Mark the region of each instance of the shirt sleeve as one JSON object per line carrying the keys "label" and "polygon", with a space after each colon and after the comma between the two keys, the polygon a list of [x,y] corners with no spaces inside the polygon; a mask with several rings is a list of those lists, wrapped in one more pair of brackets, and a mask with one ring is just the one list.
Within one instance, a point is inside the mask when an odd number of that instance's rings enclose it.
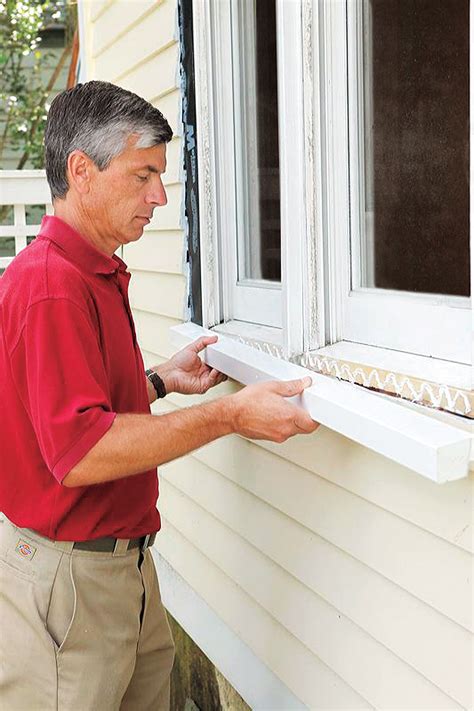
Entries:
{"label": "shirt sleeve", "polygon": [[60,483],[69,472],[103,436],[113,423],[116,413],[112,411],[106,369],[100,346],[97,330],[87,311],[68,299],[58,298],[41,301],[29,307],[22,335],[12,357],[13,376],[32,424],[42,456],[48,468]]}

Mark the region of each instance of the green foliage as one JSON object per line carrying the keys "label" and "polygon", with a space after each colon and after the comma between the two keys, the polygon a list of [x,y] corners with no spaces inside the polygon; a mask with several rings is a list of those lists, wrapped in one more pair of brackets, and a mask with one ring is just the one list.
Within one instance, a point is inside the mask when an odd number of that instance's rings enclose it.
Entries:
{"label": "green foliage", "polygon": [[[43,166],[43,138],[48,106],[47,101],[59,73],[70,51],[75,10],[68,0],[0,0],[0,168],[7,148],[19,153],[18,168],[22,168],[27,161],[35,168]],[[64,23],[69,29],[66,45],[59,58],[41,47],[41,33],[53,23]]]}

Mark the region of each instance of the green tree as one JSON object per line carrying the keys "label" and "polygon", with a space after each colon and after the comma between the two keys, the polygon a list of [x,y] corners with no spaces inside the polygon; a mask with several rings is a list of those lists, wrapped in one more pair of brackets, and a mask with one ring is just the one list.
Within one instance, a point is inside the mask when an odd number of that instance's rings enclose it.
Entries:
{"label": "green tree", "polygon": [[[7,149],[18,153],[17,169],[22,169],[28,161],[35,168],[43,168],[43,139],[48,107],[48,100],[59,75],[71,52],[77,7],[68,0],[0,0],[0,168],[4,161]],[[51,59],[54,55],[41,47],[42,40],[41,33],[53,23],[64,23],[66,27],[66,45],[51,68]],[[44,66],[50,65],[50,74],[45,75]]]}

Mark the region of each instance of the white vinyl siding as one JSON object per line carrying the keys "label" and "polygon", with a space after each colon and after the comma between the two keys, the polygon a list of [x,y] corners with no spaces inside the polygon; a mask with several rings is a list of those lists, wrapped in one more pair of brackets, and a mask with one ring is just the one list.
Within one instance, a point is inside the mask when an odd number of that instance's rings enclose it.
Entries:
{"label": "white vinyl siding", "polygon": [[[212,443],[190,456],[162,467],[162,506],[165,522],[158,548],[175,567],[182,556],[202,556],[226,576],[257,604],[295,638],[278,652],[289,661],[295,641],[313,651],[315,671],[322,662],[367,702],[363,708],[469,708],[472,678],[472,590],[469,578],[472,562],[472,533],[470,529],[473,479],[439,487],[322,427],[313,436],[296,438],[282,445],[249,442],[234,436]],[[307,688],[307,667],[285,671],[282,678],[294,694],[311,708],[325,708],[320,698],[329,689]],[[177,568],[214,609],[219,609],[227,584],[222,582],[216,590],[208,590],[207,574],[193,574],[193,562]],[[251,621],[236,613],[230,626],[255,650]],[[173,395],[159,407],[161,412],[189,403],[189,398]],[[265,663],[269,664],[281,629],[267,640]],[[344,708],[336,693],[328,708]]]}
{"label": "white vinyl siding", "polygon": [[[472,596],[474,476],[439,486],[322,426],[311,437],[298,436],[281,445],[228,436],[160,468],[161,493],[159,502],[164,524],[155,544],[161,555],[227,625],[306,707],[320,711],[331,709],[460,709],[472,706]],[[85,26],[98,56],[89,55],[90,78],[108,79],[142,94],[160,108],[178,134],[168,148],[167,188],[170,205],[156,210],[154,220],[140,241],[125,248],[124,258],[132,270],[131,299],[138,334],[146,365],[156,365],[172,355],[168,329],[184,320],[186,302],[185,239],[181,223],[183,192],[180,164],[181,148],[176,30],[176,4],[171,0],[159,3],[107,1],[91,17],[86,14]],[[239,385],[227,381],[203,396],[170,395],[152,407],[157,415],[239,390]]]}

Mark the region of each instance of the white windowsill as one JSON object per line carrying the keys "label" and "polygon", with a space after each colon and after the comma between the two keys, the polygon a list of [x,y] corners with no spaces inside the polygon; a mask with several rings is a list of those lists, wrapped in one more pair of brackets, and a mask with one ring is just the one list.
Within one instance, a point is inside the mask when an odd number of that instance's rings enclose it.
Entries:
{"label": "white windowsill", "polygon": [[346,341],[342,341],[322,348],[312,352],[321,356],[327,356],[332,358],[354,362],[362,365],[380,369],[442,384],[465,389],[471,389],[471,366],[464,364],[399,351],[385,348]]}
{"label": "white windowsill", "polygon": [[240,338],[258,341],[269,344],[281,348],[283,347],[283,342],[282,329],[280,328],[257,324],[236,320],[232,320],[217,325],[212,328],[213,332],[225,334]]}
{"label": "white windowsill", "polygon": [[[324,356],[338,360],[349,361],[360,365],[391,372],[460,389],[470,390],[472,374],[470,365],[369,345],[345,341],[341,341],[310,352],[313,355]],[[212,331],[244,339],[265,343],[283,349],[283,337],[281,329],[235,320],[213,326]]]}
{"label": "white windowsill", "polygon": [[[379,396],[358,386],[322,375],[259,351],[222,335],[217,343],[207,347],[203,353],[203,358],[206,363],[245,385],[261,381],[294,379],[310,375],[314,384],[301,395],[293,399],[297,405],[304,407],[315,421],[397,462],[438,483],[467,477],[469,473],[472,437],[470,432],[410,408],[401,406],[398,399]],[[170,328],[172,344],[181,349],[203,335],[212,335],[214,333],[191,322]]]}

